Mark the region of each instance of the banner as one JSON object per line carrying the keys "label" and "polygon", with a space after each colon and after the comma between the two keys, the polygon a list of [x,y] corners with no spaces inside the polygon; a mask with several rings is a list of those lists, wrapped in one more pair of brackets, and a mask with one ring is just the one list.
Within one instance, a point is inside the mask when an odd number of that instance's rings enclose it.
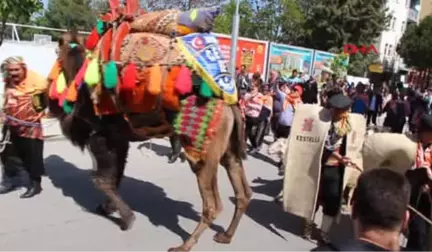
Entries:
{"label": "banner", "polygon": [[213,34],[205,33],[194,33],[178,38],[179,45],[186,58],[189,63],[193,63],[194,69],[201,78],[208,84],[209,84],[213,91],[217,95],[224,98],[229,104],[233,104],[237,102],[237,92],[235,83],[228,71],[226,62],[223,58],[222,54],[219,48],[217,39]]}
{"label": "banner", "polygon": [[315,77],[320,76],[321,72],[323,68],[329,68],[333,59],[336,55],[337,54],[330,53],[328,52],[315,50],[313,68],[313,76]]}
{"label": "banner", "polygon": [[311,71],[313,54],[313,50],[305,48],[286,45],[280,44],[271,43],[270,48],[270,55],[269,70],[280,71],[283,77],[290,77],[292,72],[294,69],[306,75],[310,75]]}
{"label": "banner", "polygon": [[[236,62],[236,68],[240,69],[241,66],[244,65],[250,74],[257,72],[261,73],[262,77],[265,77],[266,69],[267,50],[268,42],[264,41],[253,40],[244,38],[239,38],[238,42]],[[224,35],[215,34],[217,37],[221,51],[222,51],[223,58],[229,62],[230,61],[231,47],[231,38],[223,36]]]}

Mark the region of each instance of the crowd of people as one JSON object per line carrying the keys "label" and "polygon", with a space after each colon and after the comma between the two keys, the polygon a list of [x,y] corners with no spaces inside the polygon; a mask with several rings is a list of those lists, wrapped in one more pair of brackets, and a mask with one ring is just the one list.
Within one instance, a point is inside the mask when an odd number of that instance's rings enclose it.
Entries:
{"label": "crowd of people", "polygon": [[[348,113],[359,114],[365,118],[366,127],[380,127],[383,131],[400,134],[409,131],[416,133],[421,145],[422,152],[416,154],[419,161],[407,174],[416,187],[410,195],[408,183],[389,172],[387,178],[393,177],[399,185],[398,192],[394,191],[395,197],[393,203],[387,203],[395,209],[387,209],[383,200],[372,200],[373,204],[361,203],[362,206],[354,204],[352,212],[354,220],[360,208],[366,205],[371,208],[377,207],[377,211],[388,211],[387,216],[383,213],[373,213],[377,216],[370,217],[376,224],[369,223],[365,218],[362,224],[358,223],[359,232],[375,240],[372,244],[364,238],[349,245],[356,250],[397,250],[399,244],[395,245],[394,241],[399,241],[398,235],[408,227],[408,215],[406,206],[410,200],[412,205],[418,205],[419,194],[430,200],[428,185],[431,181],[432,176],[424,176],[421,183],[414,182],[412,173],[415,169],[430,171],[431,164],[429,150],[431,143],[427,137],[432,130],[431,102],[432,89],[422,92],[411,88],[389,87],[384,83],[380,85],[348,83],[345,79],[337,79],[330,71],[323,73],[324,79],[320,83],[312,77],[306,77],[294,70],[289,78],[283,78],[280,73],[272,72],[268,81],[264,83],[259,74],[254,74],[249,85],[243,67],[237,76],[240,92],[239,96],[245,112],[247,137],[250,143],[249,153],[254,154],[261,148],[264,136],[272,130],[276,147],[285,144],[290,133],[297,105],[301,103],[318,104],[332,111],[332,125],[326,137],[322,159],[318,201],[323,208],[323,216],[319,240],[327,250],[332,250],[328,234],[331,226],[338,214],[342,202],[347,203],[342,185],[344,168],[353,163],[346,157],[343,150],[346,146],[346,136],[352,130],[346,120]],[[410,226],[409,240],[407,247],[411,250],[428,250],[429,228],[425,221],[413,214]],[[383,247],[376,239],[379,235],[361,225],[380,227],[391,234],[387,237],[378,239],[393,240]],[[304,237],[310,239],[312,232],[313,220],[306,219]],[[288,155],[280,150],[279,175],[290,176],[284,172],[285,165],[282,155]],[[429,217],[431,202],[421,201],[422,212]],[[366,190],[374,190],[371,185],[366,189],[358,185],[356,191],[362,190],[371,197],[380,197]],[[383,175],[389,171],[377,171],[378,181],[384,179]],[[274,200],[282,202],[283,190]],[[418,187],[425,187],[427,197],[419,191]],[[391,214],[398,224],[388,218]],[[381,115],[385,115],[384,121],[380,122]],[[353,197],[355,203],[357,195]]]}
{"label": "crowd of people", "polygon": [[[321,246],[315,250],[320,251],[339,250],[360,251],[400,251],[400,236],[409,226],[410,232],[408,247],[413,250],[428,250],[429,226],[418,216],[411,217],[407,207],[415,199],[427,202],[420,204],[422,213],[430,212],[430,189],[432,178],[431,172],[432,120],[431,112],[432,90],[422,92],[415,90],[390,89],[384,84],[379,86],[348,83],[345,79],[337,79],[329,71],[322,74],[325,78],[318,81],[295,70],[288,79],[273,71],[266,83],[257,72],[250,80],[243,65],[236,78],[239,94],[239,102],[245,114],[246,141],[250,142],[250,155],[258,152],[263,144],[264,137],[272,131],[276,140],[286,141],[289,136],[297,106],[302,103],[311,104],[319,104],[332,110],[332,124],[324,144],[322,178],[320,188],[321,205],[324,209]],[[386,114],[383,126],[395,133],[402,133],[407,122],[411,132],[418,133],[420,153],[416,159],[415,168],[421,168],[405,176],[388,169],[374,169],[363,173],[358,180],[352,199],[352,216],[355,232],[355,239],[342,245],[334,245],[325,237],[337,213],[341,200],[341,181],[344,174],[339,171],[351,162],[344,154],[341,147],[350,129],[348,124],[343,123],[349,112],[363,115],[366,119],[367,124],[378,126],[378,119],[381,114]],[[17,176],[17,169],[9,162],[12,157],[20,158],[22,167],[29,173],[30,184],[21,198],[30,198],[42,192],[41,178],[44,174],[43,159],[43,139],[41,122],[44,112],[38,104],[43,100],[37,98],[39,93],[47,89],[47,85],[43,78],[28,69],[22,58],[12,57],[5,60],[1,66],[5,81],[5,102],[3,108],[6,118],[2,136],[10,142],[1,153],[2,171],[2,182],[0,186],[0,194],[11,192],[17,186],[11,179]],[[179,152],[177,142],[171,140],[174,154]],[[310,235],[310,224],[307,219],[304,236]],[[282,176],[284,165],[281,160],[278,167]],[[411,179],[420,175],[421,179]]]}

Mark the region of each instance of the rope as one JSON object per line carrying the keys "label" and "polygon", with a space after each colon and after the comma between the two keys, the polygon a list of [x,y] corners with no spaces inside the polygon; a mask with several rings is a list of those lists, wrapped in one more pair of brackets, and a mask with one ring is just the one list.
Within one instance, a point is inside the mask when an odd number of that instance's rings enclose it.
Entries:
{"label": "rope", "polygon": [[413,207],[410,205],[408,205],[408,209],[415,213],[416,214],[420,217],[430,225],[432,226],[432,221],[417,210]]}
{"label": "rope", "polygon": [[0,143],[0,153],[2,153],[5,149],[7,144],[11,144],[10,139],[10,131],[8,130],[7,129],[6,134],[4,138]]}

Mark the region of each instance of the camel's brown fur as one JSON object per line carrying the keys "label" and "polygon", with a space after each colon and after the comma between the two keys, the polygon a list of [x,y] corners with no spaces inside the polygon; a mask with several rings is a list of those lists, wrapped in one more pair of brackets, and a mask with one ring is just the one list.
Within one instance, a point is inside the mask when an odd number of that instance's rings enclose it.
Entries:
{"label": "camel's brown fur", "polygon": [[[50,101],[50,109],[61,122],[61,126],[64,133],[74,144],[82,148],[87,147],[96,165],[96,169],[93,174],[93,181],[96,187],[109,198],[98,207],[99,212],[108,215],[118,210],[121,217],[121,230],[127,230],[131,227],[135,218],[131,208],[121,198],[117,190],[123,176],[129,147],[130,133],[129,126],[121,115],[115,115],[96,117],[93,108],[88,91],[86,87],[79,90],[79,98],[71,115],[65,115],[54,101]],[[214,241],[229,244],[249,203],[252,193],[245,174],[242,162],[246,148],[244,139],[243,122],[239,107],[225,105],[220,126],[210,146],[205,159],[195,164],[189,161],[192,169],[196,176],[203,203],[202,218],[190,238],[178,247],[169,249],[175,251],[189,251],[203,233],[216,218],[222,210],[222,202],[220,198],[217,181],[217,170],[219,163],[226,169],[230,180],[235,192],[236,204],[235,212],[230,225],[225,232],[219,233],[214,237]],[[84,56],[84,51],[82,46],[72,50],[67,43],[81,43],[76,35],[71,33],[66,33],[60,45],[60,58],[68,84],[80,68]]]}

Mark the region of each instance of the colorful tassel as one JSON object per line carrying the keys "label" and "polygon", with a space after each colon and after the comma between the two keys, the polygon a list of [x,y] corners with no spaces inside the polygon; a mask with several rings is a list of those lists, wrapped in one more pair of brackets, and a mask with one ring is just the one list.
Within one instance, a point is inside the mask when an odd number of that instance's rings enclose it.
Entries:
{"label": "colorful tassel", "polygon": [[90,34],[87,38],[86,43],[85,45],[86,49],[90,50],[94,50],[96,47],[100,39],[100,35],[98,33],[96,29],[93,29]]}
{"label": "colorful tassel", "polygon": [[105,29],[105,25],[103,21],[99,19],[98,18],[96,26],[96,30],[99,35],[102,35],[104,33]]}
{"label": "colorful tassel", "polygon": [[200,95],[206,98],[211,98],[213,96],[213,92],[208,84],[204,81],[203,80],[200,86],[200,90],[199,91]]}
{"label": "colorful tassel", "polygon": [[88,60],[85,60],[84,63],[78,72],[74,79],[74,81],[75,85],[80,86],[82,83],[84,79],[84,76],[88,66]]}
{"label": "colorful tassel", "polygon": [[162,70],[160,66],[152,66],[150,69],[150,74],[148,86],[148,92],[152,95],[157,95],[161,93],[162,77]]}
{"label": "colorful tassel", "polygon": [[180,72],[179,72],[176,80],[175,87],[176,91],[181,95],[185,95],[192,92],[192,85],[193,87],[192,78],[192,73],[189,68],[183,65],[184,66],[181,66]]}
{"label": "colorful tassel", "polygon": [[61,66],[59,62],[57,61],[56,61],[51,70],[48,76],[48,79],[51,80],[56,80],[60,74],[61,70]]}
{"label": "colorful tassel", "polygon": [[65,99],[70,102],[76,102],[78,95],[78,90],[76,85],[74,81],[73,81],[69,87],[67,91],[67,93]]}
{"label": "colorful tassel", "polygon": [[55,80],[53,80],[50,87],[49,92],[49,98],[52,100],[58,99],[59,95],[56,90],[57,90],[57,81]]}
{"label": "colorful tassel", "polygon": [[65,91],[59,95],[58,99],[58,103],[59,107],[63,107],[63,105],[65,98],[67,94],[67,90],[63,90]]}
{"label": "colorful tassel", "polygon": [[131,63],[127,65],[123,71],[122,79],[122,83],[121,88],[125,90],[134,90],[136,86],[137,80],[137,72],[136,65],[133,63]]}
{"label": "colorful tassel", "polygon": [[71,114],[73,110],[74,106],[74,104],[73,103],[66,100],[64,100],[63,104],[62,108],[63,106],[63,111],[67,114]]}
{"label": "colorful tassel", "polygon": [[89,63],[86,71],[84,76],[84,80],[90,88],[98,84],[101,80],[101,76],[100,76],[98,60],[97,58],[93,58]]}
{"label": "colorful tassel", "polygon": [[116,87],[118,83],[118,71],[116,63],[113,61],[111,61],[106,64],[105,63],[103,74],[104,72],[104,81],[103,83],[105,88],[110,89],[112,89]]}
{"label": "colorful tassel", "polygon": [[59,94],[63,93],[63,92],[67,87],[66,81],[63,71],[58,77],[56,83],[56,92]]}

